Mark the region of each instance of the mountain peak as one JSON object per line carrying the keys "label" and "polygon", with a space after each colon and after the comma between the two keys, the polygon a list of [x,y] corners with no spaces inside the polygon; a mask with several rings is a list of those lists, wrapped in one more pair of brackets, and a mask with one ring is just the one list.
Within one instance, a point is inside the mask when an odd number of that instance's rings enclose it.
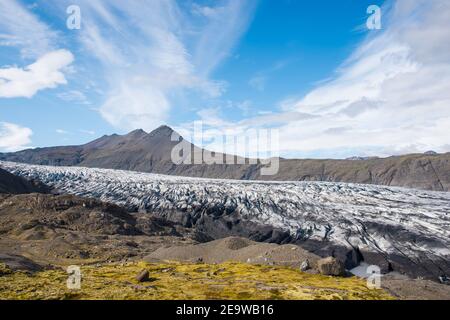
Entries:
{"label": "mountain peak", "polygon": [[154,130],[154,132],[157,131],[168,131],[173,132],[174,130],[170,127],[166,125],[163,125]]}
{"label": "mountain peak", "polygon": [[140,136],[147,135],[147,133],[142,129],[137,129],[133,131],[128,134],[130,136]]}
{"label": "mountain peak", "polygon": [[165,136],[170,137],[174,131],[173,129],[166,125],[163,125],[154,130],[149,134],[152,136]]}

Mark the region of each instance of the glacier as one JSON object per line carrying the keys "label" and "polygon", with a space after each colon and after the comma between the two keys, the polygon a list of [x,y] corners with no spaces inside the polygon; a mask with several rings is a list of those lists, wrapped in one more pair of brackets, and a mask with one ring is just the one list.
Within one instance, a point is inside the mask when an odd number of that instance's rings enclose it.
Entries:
{"label": "glacier", "polygon": [[[381,186],[322,182],[271,182],[205,179],[95,168],[42,166],[8,162],[0,162],[0,167],[28,179],[37,179],[59,191],[80,196],[95,198],[125,207],[132,211],[144,211],[154,213],[167,218],[170,211],[191,217],[194,222],[204,216],[223,217],[232,216],[256,225],[269,226],[288,232],[292,243],[318,243],[357,250],[364,258],[371,257],[367,253],[376,254],[385,258],[391,268],[396,261],[403,266],[401,269],[418,276],[448,274],[450,269],[450,193]],[[417,268],[418,272],[411,272],[410,268]]]}

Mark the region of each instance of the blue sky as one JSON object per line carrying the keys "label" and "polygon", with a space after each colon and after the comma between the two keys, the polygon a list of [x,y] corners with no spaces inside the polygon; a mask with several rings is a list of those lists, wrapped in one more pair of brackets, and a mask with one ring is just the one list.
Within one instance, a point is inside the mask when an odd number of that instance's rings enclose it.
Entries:
{"label": "blue sky", "polygon": [[[434,150],[442,152],[450,151],[448,128],[450,124],[450,80],[450,54],[448,50],[450,7],[446,0],[393,2],[371,0],[311,1],[307,0],[189,1],[156,0],[148,1],[36,1],[2,0],[0,4],[0,152],[26,148],[84,143],[105,134],[124,133],[140,127],[148,131],[166,123],[188,137],[196,120],[202,120],[212,149],[222,149],[213,139],[224,128],[238,135],[250,129],[269,128],[279,130],[281,155],[288,157],[343,158],[355,155],[387,155]],[[368,30],[366,24],[370,4],[382,7],[382,30]],[[78,5],[81,10],[81,30],[68,30],[66,9],[71,5]],[[436,85],[436,77],[443,80]]]}

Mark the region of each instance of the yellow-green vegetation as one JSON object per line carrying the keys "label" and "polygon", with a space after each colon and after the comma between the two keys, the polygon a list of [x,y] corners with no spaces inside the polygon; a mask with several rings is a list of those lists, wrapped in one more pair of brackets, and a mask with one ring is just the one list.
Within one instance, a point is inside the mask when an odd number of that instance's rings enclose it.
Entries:
{"label": "yellow-green vegetation", "polygon": [[0,263],[0,277],[4,275],[10,274],[13,272],[4,264]]}
{"label": "yellow-green vegetation", "polygon": [[[390,295],[381,290],[371,290],[366,287],[365,281],[357,278],[338,278],[302,273],[291,268],[231,263],[213,265],[207,264],[190,264],[172,263],[162,264],[129,263],[125,264],[111,264],[99,266],[87,266],[81,267],[82,275],[82,285],[81,290],[69,290],[66,285],[68,275],[63,269],[39,272],[32,275],[21,272],[0,272],[0,299],[126,299],[174,300],[183,299],[193,300],[208,299],[283,299],[299,300],[326,299],[359,299],[366,300],[393,299]],[[150,281],[140,283],[134,277],[145,268],[150,271]]]}

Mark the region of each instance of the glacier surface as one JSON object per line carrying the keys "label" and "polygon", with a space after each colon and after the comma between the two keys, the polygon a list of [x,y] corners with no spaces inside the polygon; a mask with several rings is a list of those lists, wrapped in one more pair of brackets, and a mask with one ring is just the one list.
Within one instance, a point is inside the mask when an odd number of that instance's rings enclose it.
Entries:
{"label": "glacier surface", "polygon": [[237,214],[243,219],[262,225],[268,225],[288,231],[296,239],[304,239],[330,243],[385,255],[397,255],[410,260],[412,264],[427,260],[428,264],[436,265],[440,273],[448,270],[450,258],[450,193],[426,191],[382,186],[318,182],[266,182],[207,179],[171,176],[116,170],[74,167],[58,167],[42,166],[5,162],[0,162],[0,166],[13,173],[29,179],[37,179],[61,191],[76,195],[94,198],[124,206],[131,210],[144,210],[164,215],[164,212],[175,211],[192,215],[218,213],[224,215]]}

